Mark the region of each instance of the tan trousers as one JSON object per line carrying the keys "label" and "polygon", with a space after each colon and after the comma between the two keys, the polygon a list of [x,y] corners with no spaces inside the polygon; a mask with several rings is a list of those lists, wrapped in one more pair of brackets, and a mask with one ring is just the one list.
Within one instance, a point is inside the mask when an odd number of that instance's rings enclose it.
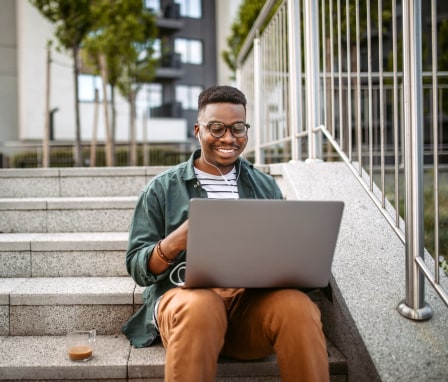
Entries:
{"label": "tan trousers", "polygon": [[254,360],[276,353],[282,382],[304,382],[309,381],[324,382],[329,380],[329,370],[325,339],[322,330],[319,310],[306,294],[294,289],[263,290],[255,289],[189,289],[175,288],[164,294],[160,302],[158,312],[158,322],[161,338],[166,351],[165,380],[169,382],[180,381],[211,382],[215,379],[219,355],[241,360]]}

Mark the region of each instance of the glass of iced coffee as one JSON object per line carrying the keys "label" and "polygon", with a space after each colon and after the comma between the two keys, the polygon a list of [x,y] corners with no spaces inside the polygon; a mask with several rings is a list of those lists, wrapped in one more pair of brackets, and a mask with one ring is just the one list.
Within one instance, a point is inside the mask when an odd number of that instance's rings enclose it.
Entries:
{"label": "glass of iced coffee", "polygon": [[87,361],[91,359],[93,354],[95,339],[96,341],[96,330],[92,330],[88,331],[76,331],[70,332],[66,335],[67,349],[68,355],[71,361]]}

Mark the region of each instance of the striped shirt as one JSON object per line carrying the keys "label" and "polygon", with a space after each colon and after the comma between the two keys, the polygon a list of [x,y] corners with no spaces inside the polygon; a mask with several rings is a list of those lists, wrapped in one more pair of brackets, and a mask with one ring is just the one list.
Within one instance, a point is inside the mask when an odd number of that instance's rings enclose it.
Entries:
{"label": "striped shirt", "polygon": [[215,199],[238,199],[239,197],[238,189],[237,184],[237,173],[235,167],[231,170],[231,172],[225,175],[215,175],[209,174],[200,170],[195,167],[194,170],[197,177],[202,186],[207,192],[208,198]]}

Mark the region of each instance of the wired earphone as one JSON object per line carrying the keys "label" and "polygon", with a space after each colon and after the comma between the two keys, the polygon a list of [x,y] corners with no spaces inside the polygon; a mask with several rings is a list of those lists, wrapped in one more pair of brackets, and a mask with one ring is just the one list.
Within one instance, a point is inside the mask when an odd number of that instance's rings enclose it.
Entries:
{"label": "wired earphone", "polygon": [[[183,277],[182,276],[185,271],[186,267],[186,262],[181,262],[174,267],[171,271],[169,275],[170,282],[174,285],[181,287],[184,285],[184,281],[182,281]],[[201,155],[206,163],[211,166],[217,169],[221,176],[224,180],[233,193],[235,194],[232,187],[227,179],[218,167],[208,161],[203,150],[202,145],[200,133],[198,132],[196,135],[196,137],[199,141],[201,148]],[[237,183],[240,174],[241,166],[241,160],[240,160],[238,172],[237,177],[234,183]]]}
{"label": "wired earphone", "polygon": [[[235,194],[232,187],[229,182],[228,180],[217,166],[209,162],[206,156],[202,146],[201,136],[199,130],[197,134],[196,133],[196,138],[198,139],[201,149],[201,155],[206,163],[210,166],[215,167],[213,168],[217,169],[221,176],[224,180],[229,188],[231,188],[232,193]],[[237,177],[235,180],[235,184],[237,184],[240,175],[241,165],[242,161],[240,159]]]}

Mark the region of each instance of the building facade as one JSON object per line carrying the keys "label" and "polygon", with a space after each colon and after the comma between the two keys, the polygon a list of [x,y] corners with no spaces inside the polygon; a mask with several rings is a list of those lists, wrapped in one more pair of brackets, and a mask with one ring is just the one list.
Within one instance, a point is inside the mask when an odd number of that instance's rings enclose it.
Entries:
{"label": "building facade", "polygon": [[[157,15],[158,38],[155,44],[156,55],[160,62],[155,79],[149,84],[144,85],[137,98],[137,139],[160,142],[176,142],[188,140],[192,137],[197,111],[197,95],[206,87],[217,84],[231,84],[231,74],[221,59],[221,51],[226,49],[226,37],[240,0],[147,0],[142,3]],[[0,15],[0,142],[26,142],[41,141],[45,132],[46,96],[47,85],[50,93],[50,138],[55,141],[70,142],[75,139],[75,103],[73,69],[73,61],[68,52],[61,52],[56,49],[57,41],[52,42],[50,71],[47,77],[47,42],[54,39],[53,26],[26,0],[2,0],[2,11]],[[101,77],[82,73],[79,77],[79,93],[82,142],[89,142],[94,138],[101,143],[105,137],[102,106],[97,107],[95,103],[95,88],[102,95]],[[127,102],[116,93],[116,142],[129,142],[129,108]]]}

